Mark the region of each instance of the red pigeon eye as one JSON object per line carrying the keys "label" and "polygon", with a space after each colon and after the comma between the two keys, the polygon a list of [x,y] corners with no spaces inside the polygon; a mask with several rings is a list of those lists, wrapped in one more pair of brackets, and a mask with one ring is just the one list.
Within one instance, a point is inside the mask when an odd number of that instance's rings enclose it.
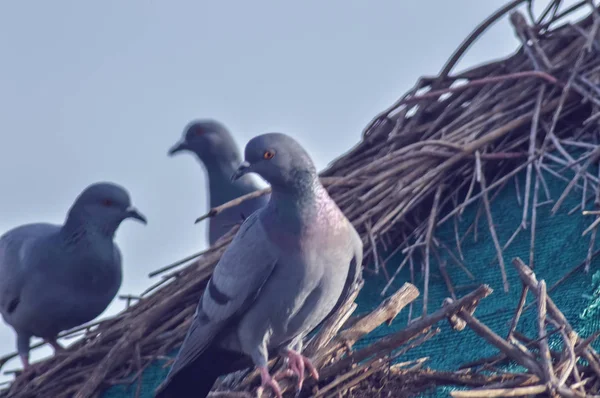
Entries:
{"label": "red pigeon eye", "polygon": [[102,205],[106,207],[108,207],[112,206],[113,202],[109,199],[105,199],[102,201]]}
{"label": "red pigeon eye", "polygon": [[200,136],[204,134],[204,130],[198,129],[195,131],[195,135],[198,136]]}

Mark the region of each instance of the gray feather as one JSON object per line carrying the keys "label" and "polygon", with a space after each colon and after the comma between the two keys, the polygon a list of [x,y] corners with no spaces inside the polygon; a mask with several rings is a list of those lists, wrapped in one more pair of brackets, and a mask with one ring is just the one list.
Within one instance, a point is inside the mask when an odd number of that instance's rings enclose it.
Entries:
{"label": "gray feather", "polygon": [[[269,253],[269,249],[265,244],[263,231],[256,212],[249,217],[241,226],[232,243],[227,248],[207,285],[183,344],[186,350],[181,350],[178,357],[169,374],[168,379],[193,361],[204,351],[215,335],[237,318],[252,304],[274,269],[277,259]],[[216,298],[211,286],[218,290],[221,295],[226,296],[229,300],[220,300]],[[255,257],[253,253],[263,253],[263,257]],[[242,279],[239,275],[246,275]]]}

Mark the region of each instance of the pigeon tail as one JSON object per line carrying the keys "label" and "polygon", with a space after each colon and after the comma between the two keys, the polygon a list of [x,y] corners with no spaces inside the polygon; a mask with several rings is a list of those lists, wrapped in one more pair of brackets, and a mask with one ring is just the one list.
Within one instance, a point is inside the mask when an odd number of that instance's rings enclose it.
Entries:
{"label": "pigeon tail", "polygon": [[175,374],[164,384],[158,388],[155,398],[200,398],[207,397],[217,379],[221,376],[243,369],[248,365],[251,366],[251,363],[243,359],[249,359],[240,353],[210,347],[198,358]]}

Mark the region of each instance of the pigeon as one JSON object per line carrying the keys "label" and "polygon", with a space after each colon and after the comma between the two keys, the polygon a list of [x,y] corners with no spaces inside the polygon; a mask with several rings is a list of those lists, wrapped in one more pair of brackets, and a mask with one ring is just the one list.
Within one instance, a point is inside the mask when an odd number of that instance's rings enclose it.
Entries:
{"label": "pigeon", "polygon": [[[272,193],[268,203],[246,219],[218,262],[200,300],[184,341],[166,378],[155,392],[157,398],[178,397],[207,397],[217,377],[253,366],[259,369],[263,388],[270,388],[278,398],[283,396],[277,380],[282,376],[296,375],[297,379],[296,389],[301,391],[305,369],[317,380],[319,375],[310,360],[301,354],[304,337],[317,328],[345,302],[362,277],[363,244],[357,232],[321,184],[311,158],[299,143],[287,135],[279,133],[270,133],[256,136],[246,144],[245,159],[231,177],[235,180],[251,172],[257,173],[271,185]],[[268,357],[280,355],[287,360],[287,369],[279,375],[271,376],[267,367]]]}
{"label": "pigeon", "polygon": [[[208,176],[209,205],[213,208],[242,196],[260,189],[250,175],[244,176],[234,181],[231,180],[231,176],[241,161],[238,148],[230,133],[222,124],[212,120],[197,120],[189,123],[184,130],[183,138],[168,151],[170,157],[185,150],[194,152],[205,168]],[[258,197],[244,201],[238,205],[225,210],[209,220],[209,244],[212,245],[235,225],[247,218],[256,210],[266,204],[268,200],[268,195],[263,195]]]}
{"label": "pigeon", "polygon": [[102,313],[113,299],[120,287],[122,279],[121,254],[113,240],[116,230],[124,219],[131,218],[147,224],[146,218],[132,206],[129,195],[125,189],[112,183],[101,182],[90,185],[79,195],[70,209],[63,225],[44,223],[35,223],[18,226],[0,236],[0,312],[5,322],[13,328],[17,336],[17,349],[25,371],[29,366],[30,337],[35,336],[41,338],[53,346],[55,352],[64,349],[55,341],[59,333],[90,321]]}

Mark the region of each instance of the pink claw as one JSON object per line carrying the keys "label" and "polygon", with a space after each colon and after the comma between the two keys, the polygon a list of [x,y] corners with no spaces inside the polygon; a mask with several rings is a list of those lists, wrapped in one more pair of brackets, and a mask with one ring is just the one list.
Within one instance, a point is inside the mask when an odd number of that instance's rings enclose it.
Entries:
{"label": "pink claw", "polygon": [[277,397],[278,398],[282,398],[282,394],[281,389],[279,385],[275,379],[269,374],[268,368],[264,367],[260,367],[262,368],[259,368],[261,376],[261,387],[265,388],[267,386],[271,388]]}
{"label": "pink claw", "polygon": [[298,377],[297,389],[299,392],[302,388],[305,377],[304,379],[305,367],[314,379],[318,380],[319,376],[317,370],[308,358],[292,350],[287,350],[288,364],[289,370]]}
{"label": "pink claw", "polygon": [[286,369],[280,371],[272,377],[278,381],[282,379],[287,377],[291,377],[295,376],[295,372],[290,369]]}

